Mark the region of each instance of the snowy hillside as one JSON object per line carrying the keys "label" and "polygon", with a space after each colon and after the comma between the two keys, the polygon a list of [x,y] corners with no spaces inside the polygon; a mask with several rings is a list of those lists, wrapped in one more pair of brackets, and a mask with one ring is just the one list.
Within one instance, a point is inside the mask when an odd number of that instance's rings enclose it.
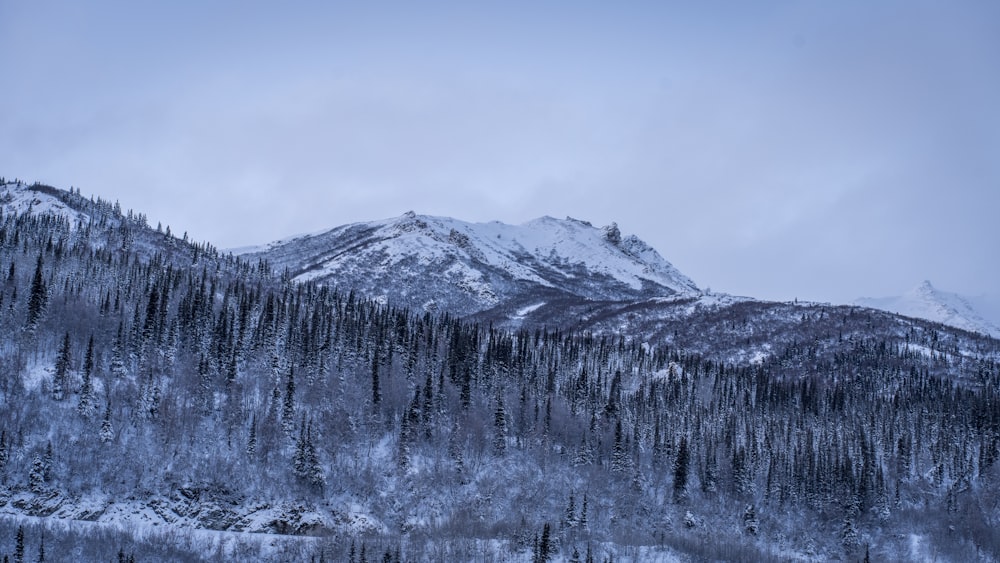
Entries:
{"label": "snowy hillside", "polygon": [[0,182],[0,209],[5,213],[27,213],[53,215],[63,217],[68,220],[71,227],[82,221],[86,221],[86,215],[66,204],[58,195],[67,193],[50,187],[38,185],[30,185],[20,182]]}
{"label": "snowy hillside", "polygon": [[[148,227],[143,214],[41,185],[5,190],[0,224],[0,511],[0,556],[56,561],[787,561],[999,560],[1000,452],[1000,340],[870,308],[799,302],[775,303],[700,291],[641,241],[577,221],[544,218],[519,227],[414,216],[354,225],[276,245],[247,261]],[[440,315],[382,304],[405,296],[439,299]],[[482,308],[479,292],[492,292],[498,304],[461,320],[445,305],[462,301]]]}
{"label": "snowy hillside", "polygon": [[991,335],[1000,338],[1000,326],[996,319],[992,319],[971,304],[970,299],[954,293],[945,292],[933,287],[929,281],[924,281],[921,285],[900,296],[879,298],[861,298],[855,301],[857,305],[879,309],[907,316],[921,318],[967,330]]}
{"label": "snowy hillside", "polygon": [[266,258],[276,271],[287,270],[294,280],[320,282],[422,310],[470,314],[505,304],[522,311],[540,306],[549,300],[569,297],[587,300],[625,300],[698,293],[697,286],[643,241],[634,236],[623,237],[615,224],[599,229],[584,221],[543,217],[518,226],[498,222],[469,223],[450,218],[421,216],[411,212],[392,219],[346,225],[322,233],[274,242],[267,246],[239,251],[248,259]]}

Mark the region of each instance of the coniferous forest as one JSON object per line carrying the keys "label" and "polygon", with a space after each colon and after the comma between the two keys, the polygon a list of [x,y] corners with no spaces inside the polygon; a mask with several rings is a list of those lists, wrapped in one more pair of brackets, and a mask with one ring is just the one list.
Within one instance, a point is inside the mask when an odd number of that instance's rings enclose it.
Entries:
{"label": "coniferous forest", "polygon": [[[609,330],[580,332],[565,326],[499,327],[486,320],[410,311],[336,286],[295,282],[263,260],[249,262],[148,223],[146,216],[96,198],[36,184],[31,193],[60,202],[64,212],[6,209],[0,217],[0,556],[15,561],[277,560],[314,561],[907,560],[996,561],[1000,552],[1000,341],[949,327],[856,307],[755,302],[670,321],[652,338]],[[752,338],[765,338],[771,353],[750,362],[733,353]]]}

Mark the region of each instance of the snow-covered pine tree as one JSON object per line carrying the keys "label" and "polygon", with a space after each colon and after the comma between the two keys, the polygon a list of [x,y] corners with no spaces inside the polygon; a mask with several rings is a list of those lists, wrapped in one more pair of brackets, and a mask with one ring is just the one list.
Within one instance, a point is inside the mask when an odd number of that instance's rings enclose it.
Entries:
{"label": "snow-covered pine tree", "polygon": [[282,408],[282,426],[286,433],[290,435],[294,429],[295,403],[295,392],[296,388],[294,367],[289,367],[287,372],[285,390]]}
{"label": "snow-covered pine tree", "polygon": [[41,494],[45,488],[45,475],[46,471],[45,464],[41,455],[36,454],[32,460],[31,467],[28,477],[29,485],[29,489],[36,494]]}
{"label": "snow-covered pine tree", "polygon": [[82,381],[79,398],[78,407],[78,411],[83,417],[88,417],[93,413],[95,405],[95,399],[93,389],[93,384],[91,379],[94,366],[94,345],[93,334],[89,339],[84,361],[82,376]]}
{"label": "snow-covered pine tree", "polygon": [[616,419],[611,465],[612,472],[619,474],[624,474],[632,467],[631,458],[628,449],[625,445],[623,439],[621,423],[621,419]]}
{"label": "snow-covered pine tree", "polygon": [[65,391],[68,384],[68,377],[71,361],[71,345],[69,331],[64,334],[64,338],[57,355],[54,368],[52,392],[52,396],[54,400],[62,400],[65,396]]}
{"label": "snow-covered pine tree", "polygon": [[293,463],[293,473],[297,478],[302,479],[307,478],[308,473],[306,464],[307,460],[306,455],[306,425],[305,414],[304,412],[300,423],[299,434],[295,444],[294,452],[292,461]]}
{"label": "snow-covered pine tree", "polygon": [[26,324],[29,329],[34,329],[37,325],[46,305],[48,293],[43,274],[43,258],[41,253],[39,253],[34,274],[32,280],[29,297]]}
{"label": "snow-covered pine tree", "polygon": [[568,501],[561,524],[564,529],[570,529],[575,528],[578,524],[578,519],[576,513],[576,507],[574,494],[570,493]]}
{"label": "snow-covered pine tree", "polygon": [[15,538],[15,545],[13,555],[13,559],[15,563],[23,563],[25,551],[25,542],[23,526],[19,524]]}
{"label": "snow-covered pine tree", "polygon": [[312,419],[307,423],[306,432],[306,437],[304,453],[305,475],[306,480],[313,486],[321,490],[325,484],[325,476],[312,435]]}
{"label": "snow-covered pine tree", "polygon": [[99,433],[100,442],[107,443],[111,442],[114,436],[113,427],[111,420],[111,401],[108,399],[104,413]]}
{"label": "snow-covered pine tree", "polygon": [[504,456],[506,452],[507,432],[506,412],[505,410],[502,391],[498,391],[496,395],[495,404],[493,431],[494,429],[493,444],[493,454],[498,457]]}
{"label": "snow-covered pine tree", "polygon": [[257,449],[257,419],[256,414],[254,414],[250,423],[249,434],[245,450],[248,456],[252,458],[256,455]]}
{"label": "snow-covered pine tree", "polygon": [[689,457],[687,437],[682,434],[679,444],[676,458],[675,459],[673,475],[673,496],[675,503],[687,499],[687,486],[689,466]]}

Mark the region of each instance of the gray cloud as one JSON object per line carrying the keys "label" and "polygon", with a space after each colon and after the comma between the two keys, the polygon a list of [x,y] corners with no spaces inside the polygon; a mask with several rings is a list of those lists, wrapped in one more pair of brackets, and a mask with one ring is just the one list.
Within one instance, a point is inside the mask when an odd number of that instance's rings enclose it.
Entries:
{"label": "gray cloud", "polygon": [[224,247],[248,244],[349,222],[396,215],[408,209],[470,220],[519,222],[544,214],[611,222],[642,236],[702,286],[761,297],[848,300],[857,296],[899,293],[927,277],[945,289],[977,294],[992,290],[998,268],[990,258],[1000,237],[992,217],[999,206],[1000,73],[991,54],[1000,52],[999,9],[987,3],[944,5],[936,2],[820,3],[761,3],[723,10],[650,4],[498,5],[453,6],[386,3],[351,9],[305,2],[284,6],[177,3],[150,7],[121,2],[39,3],[1,6],[0,173],[84,188]]}

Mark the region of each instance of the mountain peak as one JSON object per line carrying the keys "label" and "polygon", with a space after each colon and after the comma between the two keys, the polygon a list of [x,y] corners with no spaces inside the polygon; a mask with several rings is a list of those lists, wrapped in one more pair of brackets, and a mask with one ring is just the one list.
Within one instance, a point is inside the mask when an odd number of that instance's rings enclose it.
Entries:
{"label": "mountain peak", "polygon": [[564,221],[545,216],[515,226],[500,222],[468,223],[454,218],[419,215],[411,211],[398,218],[347,225],[321,233],[274,243],[250,253],[266,257],[276,268],[287,268],[293,277],[359,290],[419,309],[446,309],[466,315],[525,299],[543,301],[558,298],[613,301],[697,293],[699,288],[648,245],[633,235],[623,238],[616,223],[597,229],[589,222],[567,217]]}
{"label": "mountain peak", "polygon": [[921,284],[900,296],[877,298],[863,298],[856,300],[855,304],[913,317],[921,318],[967,330],[1000,337],[1000,327],[988,320],[970,303],[969,299],[958,294],[939,290],[928,280],[924,280]]}

